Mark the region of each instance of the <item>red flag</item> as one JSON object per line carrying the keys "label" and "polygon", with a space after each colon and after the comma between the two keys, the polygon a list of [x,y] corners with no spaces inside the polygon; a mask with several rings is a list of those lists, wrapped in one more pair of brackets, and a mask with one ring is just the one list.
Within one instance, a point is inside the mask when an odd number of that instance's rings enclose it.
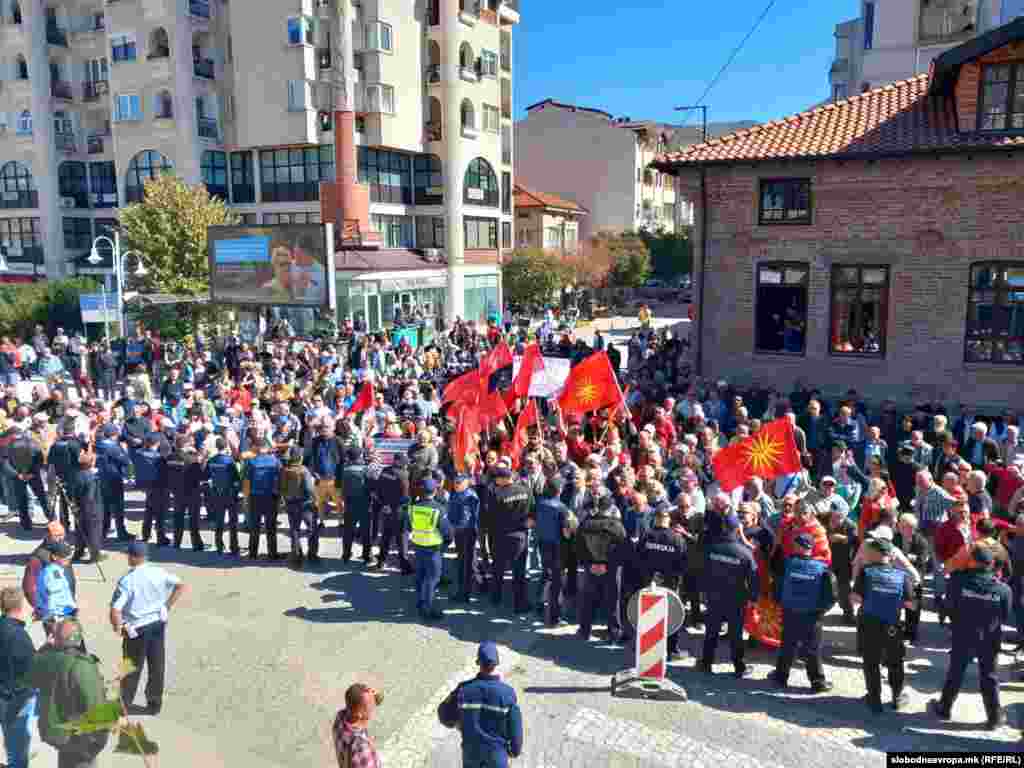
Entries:
{"label": "red flag", "polygon": [[582,414],[610,406],[619,406],[623,401],[623,396],[607,354],[602,351],[593,354],[571,369],[558,403],[564,415]]}
{"label": "red flag", "polygon": [[372,381],[367,380],[362,383],[361,389],[357,397],[347,412],[349,414],[356,414],[373,407],[374,401],[374,391]]}
{"label": "red flag", "polygon": [[493,392],[485,397],[480,404],[479,411],[481,426],[489,426],[498,422],[505,418],[508,413],[507,407],[503,398],[500,392]]}
{"label": "red flag", "polygon": [[516,426],[511,448],[512,454],[513,467],[518,469],[519,458],[528,440],[527,433],[530,426],[537,424],[538,420],[536,403],[534,399],[530,399],[528,404],[520,413],[517,420]]}
{"label": "red flag", "polygon": [[535,372],[544,368],[544,364],[541,350],[538,344],[534,343],[526,347],[518,373],[513,383],[513,390],[517,397],[527,397],[532,379]]}
{"label": "red flag", "polygon": [[453,462],[458,472],[466,471],[469,460],[477,451],[480,428],[477,408],[460,408],[458,419],[458,424],[452,443]]}
{"label": "red flag", "polygon": [[483,400],[489,392],[506,389],[511,385],[511,375],[513,363],[512,353],[506,342],[502,341],[487,354],[482,360],[479,367],[481,394]]}
{"label": "red flag", "polygon": [[779,418],[764,425],[756,434],[717,452],[712,460],[715,477],[723,491],[729,492],[738,487],[754,476],[760,477],[767,481],[782,475],[797,472],[802,468],[795,441],[793,426],[787,418]]}
{"label": "red flag", "polygon": [[460,376],[452,381],[445,387],[443,397],[443,403],[468,400],[475,401],[479,394],[481,386],[480,383],[480,370],[474,369]]}

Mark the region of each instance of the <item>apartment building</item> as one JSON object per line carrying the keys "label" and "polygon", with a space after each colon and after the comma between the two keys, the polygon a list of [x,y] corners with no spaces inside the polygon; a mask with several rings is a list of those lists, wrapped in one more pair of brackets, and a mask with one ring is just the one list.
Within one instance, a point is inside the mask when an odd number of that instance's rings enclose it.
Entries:
{"label": "apartment building", "polygon": [[943,52],[1024,14],[1024,0],[863,0],[859,17],[837,24],[835,30],[835,57],[829,71],[830,101],[837,101],[881,85],[927,72],[932,61]]}
{"label": "apartment building", "polygon": [[[589,212],[580,224],[580,237],[585,239],[601,231],[619,232],[644,228],[672,232],[692,222],[692,204],[676,196],[671,177],[648,167],[658,155],[699,142],[703,136],[701,126],[681,126],[615,116],[603,110],[548,99],[527,107],[527,116],[515,124],[515,171],[517,180],[528,188],[541,190],[576,202]],[[716,124],[708,125],[709,135],[718,135],[753,123]]]}
{"label": "apartment building", "polygon": [[[460,316],[465,306],[498,305],[500,250],[512,247],[512,29],[519,20],[517,0],[291,0],[279,3],[181,0],[0,0],[0,242],[6,249],[7,274],[57,276],[110,270],[84,262],[94,238],[116,223],[119,208],[142,198],[144,180],[171,171],[190,183],[203,183],[251,224],[336,222],[340,250],[362,250],[360,274],[338,273],[339,305],[379,326],[392,314],[397,290],[415,299],[417,258],[430,276],[422,290],[434,290],[440,270],[446,291],[425,293],[438,316]],[[404,264],[401,275],[371,265]]]}
{"label": "apartment building", "polygon": [[580,221],[588,213],[583,207],[574,202],[549,193],[529,189],[517,183],[514,188],[514,206],[516,218],[516,243],[518,248],[540,248],[563,255],[574,254],[578,251]]}

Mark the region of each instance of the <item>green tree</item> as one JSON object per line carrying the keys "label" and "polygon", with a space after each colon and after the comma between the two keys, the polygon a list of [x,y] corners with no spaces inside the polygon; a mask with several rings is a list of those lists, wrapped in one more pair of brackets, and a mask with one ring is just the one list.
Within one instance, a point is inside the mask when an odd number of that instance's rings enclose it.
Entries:
{"label": "green tree", "polygon": [[616,288],[636,288],[643,284],[651,274],[651,262],[649,249],[641,237],[632,233],[624,233],[616,235],[602,233],[594,237],[592,247],[596,250],[606,250],[611,264],[608,281],[610,286]]}
{"label": "green tree", "polygon": [[563,287],[567,278],[565,266],[556,254],[546,252],[540,249],[516,250],[502,266],[502,280],[504,297],[507,303],[523,306],[544,304],[550,301],[554,293]]}
{"label": "green tree", "polygon": [[62,327],[67,331],[83,330],[79,300],[80,294],[97,292],[100,288],[93,278],[82,277],[25,284],[6,285],[0,288],[0,335],[30,337],[36,324],[42,325],[49,335],[53,335],[57,327]]}
{"label": "green tree", "polygon": [[673,233],[661,230],[654,231],[642,230],[638,233],[647,246],[651,256],[652,272],[658,276],[665,279],[692,274],[693,250],[689,227],[683,227],[681,232]]}

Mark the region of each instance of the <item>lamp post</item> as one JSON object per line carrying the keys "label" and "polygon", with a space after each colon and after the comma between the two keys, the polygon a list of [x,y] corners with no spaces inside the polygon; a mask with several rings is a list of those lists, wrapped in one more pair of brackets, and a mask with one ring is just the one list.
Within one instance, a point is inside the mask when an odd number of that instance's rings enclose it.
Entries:
{"label": "lamp post", "polygon": [[[126,331],[124,312],[124,287],[125,279],[124,272],[125,260],[130,254],[139,259],[139,265],[134,274],[140,278],[149,273],[145,268],[138,252],[129,250],[121,253],[119,233],[115,230],[113,239],[103,235],[98,236],[94,239],[89,257],[87,261],[94,266],[100,264],[103,260],[98,252],[97,244],[104,240],[112,250],[114,275],[117,292],[117,310],[121,333],[124,335]],[[104,282],[104,311],[105,333],[109,342],[109,320],[107,316],[106,295],[106,287]]]}

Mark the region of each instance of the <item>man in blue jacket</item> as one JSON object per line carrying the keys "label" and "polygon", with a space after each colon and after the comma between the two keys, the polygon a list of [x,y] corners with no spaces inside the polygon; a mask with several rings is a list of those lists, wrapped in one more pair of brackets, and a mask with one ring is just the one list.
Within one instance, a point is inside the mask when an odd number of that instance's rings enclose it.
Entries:
{"label": "man in blue jacket", "polygon": [[498,649],[493,641],[480,642],[478,650],[479,673],[475,679],[463,683],[441,705],[438,712],[440,721],[450,727],[458,726],[462,735],[462,764],[464,768],[507,768],[510,756],[514,758],[521,754],[523,743],[523,728],[522,717],[514,689],[499,678],[495,671],[499,662]]}
{"label": "man in blue jacket", "polygon": [[240,473],[223,437],[217,437],[216,442],[217,453],[208,459],[205,468],[205,478],[209,483],[206,499],[208,514],[215,526],[216,547],[219,554],[224,551],[223,536],[226,516],[228,520],[230,536],[230,551],[232,555],[240,555],[238,535],[238,493],[241,487]]}
{"label": "man in blue jacket", "polygon": [[469,603],[472,591],[475,572],[475,551],[478,527],[480,501],[475,491],[469,487],[469,476],[460,472],[454,479],[453,493],[449,496],[447,516],[454,533],[457,556],[457,574],[455,579],[456,595],[454,602]]}
{"label": "man in blue jacket", "polygon": [[[568,532],[569,510],[560,499],[564,485],[561,475],[557,474],[549,478],[535,507],[536,519],[535,533],[540,547],[543,572],[537,603],[538,610],[544,612],[546,625],[555,626],[561,622],[561,599],[564,566],[562,560],[562,542]],[[549,586],[546,610],[544,597],[545,585]]]}
{"label": "man in blue jacket", "polygon": [[280,560],[277,548],[277,498],[276,494],[281,466],[280,461],[272,452],[272,444],[268,441],[264,441],[258,446],[259,454],[245,461],[244,476],[250,480],[250,519],[249,558],[258,560],[261,525],[266,533],[268,556],[269,560]]}
{"label": "man in blue jacket", "polygon": [[132,539],[125,526],[125,482],[132,462],[127,452],[117,441],[117,427],[109,424],[103,428],[102,437],[96,444],[97,468],[99,472],[103,505],[103,536],[107,536],[110,529],[111,518],[115,521],[117,532],[117,540],[124,542]]}
{"label": "man in blue jacket", "polygon": [[141,541],[148,541],[154,522],[157,530],[157,546],[166,546],[170,543],[166,536],[164,519],[167,509],[168,500],[166,460],[159,451],[159,436],[152,432],[146,435],[143,449],[136,452],[133,457],[136,477],[136,486],[145,493],[145,506]]}

